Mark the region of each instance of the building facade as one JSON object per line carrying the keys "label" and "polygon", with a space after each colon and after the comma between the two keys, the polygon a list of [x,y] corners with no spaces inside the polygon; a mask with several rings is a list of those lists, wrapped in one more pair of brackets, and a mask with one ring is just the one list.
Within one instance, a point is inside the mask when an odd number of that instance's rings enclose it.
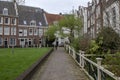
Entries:
{"label": "building facade", "polygon": [[[103,27],[112,27],[116,32],[120,34],[120,0],[92,0],[92,2],[88,2],[87,12],[87,33],[91,38],[95,38],[99,32]],[[84,20],[85,20],[83,17],[84,21],[83,19],[84,23],[84,25],[86,24]],[[82,8],[79,9],[79,10],[80,11]],[[86,17],[86,15],[83,16]],[[85,14],[86,14],[86,13],[82,13]],[[84,27],[86,27],[85,25]]]}
{"label": "building facade", "polygon": [[0,47],[10,47],[12,46],[21,47],[19,46],[23,47],[28,46],[32,47],[33,46],[39,46],[40,43],[45,43],[43,42],[44,40],[44,33],[47,29],[48,28],[48,24],[46,19],[45,12],[43,9],[34,7],[19,5],[13,0],[13,2],[4,1],[0,1]]}

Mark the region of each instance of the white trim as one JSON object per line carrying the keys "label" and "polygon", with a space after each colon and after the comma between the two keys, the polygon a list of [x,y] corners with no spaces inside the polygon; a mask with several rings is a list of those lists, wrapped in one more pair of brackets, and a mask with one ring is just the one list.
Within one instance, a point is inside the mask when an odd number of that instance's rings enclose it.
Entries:
{"label": "white trim", "polygon": [[48,24],[48,23],[45,13],[43,13],[47,26]]}

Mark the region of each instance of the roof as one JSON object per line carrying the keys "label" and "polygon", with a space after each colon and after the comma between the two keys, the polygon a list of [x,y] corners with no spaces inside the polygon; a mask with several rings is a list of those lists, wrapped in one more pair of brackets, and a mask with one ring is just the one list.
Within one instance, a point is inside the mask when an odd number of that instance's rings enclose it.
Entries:
{"label": "roof", "polygon": [[14,3],[12,2],[4,1],[0,1],[0,14],[3,14],[3,9],[6,8],[8,9],[8,15],[16,16],[15,8],[14,7]]}
{"label": "roof", "polygon": [[[45,21],[44,11],[41,9],[40,8],[36,8],[37,7],[23,6],[23,5],[20,5],[18,6],[19,22],[20,25],[25,25],[24,23],[24,21],[26,21],[26,25],[30,25],[30,23],[32,20],[36,21],[36,26],[41,26],[42,25],[42,26],[47,26],[46,21]],[[40,24],[42,24],[40,25]]]}
{"label": "roof", "polygon": [[58,21],[62,19],[64,17],[61,15],[55,14],[45,13],[47,20],[49,25],[54,24],[55,21]]}
{"label": "roof", "polygon": [[[35,21],[36,22],[36,26],[47,26],[48,25],[46,21],[45,15],[44,14],[44,10],[40,8],[28,6],[21,5],[17,5],[18,9],[18,18],[19,22],[18,25],[30,25],[31,20],[32,21]],[[14,2],[6,1],[0,1],[0,14],[3,14],[3,9],[6,8],[8,9],[8,15],[16,16],[16,11],[14,6]]]}

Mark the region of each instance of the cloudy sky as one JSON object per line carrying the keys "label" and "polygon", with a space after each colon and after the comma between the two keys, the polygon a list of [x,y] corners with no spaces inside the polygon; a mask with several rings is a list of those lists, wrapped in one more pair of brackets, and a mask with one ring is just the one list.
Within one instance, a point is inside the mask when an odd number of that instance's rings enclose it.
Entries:
{"label": "cloudy sky", "polygon": [[87,2],[92,0],[25,0],[26,5],[37,7],[39,7],[50,13],[59,14],[60,12],[64,13],[68,13],[73,9],[78,9],[79,4],[80,5],[85,6],[87,6]]}

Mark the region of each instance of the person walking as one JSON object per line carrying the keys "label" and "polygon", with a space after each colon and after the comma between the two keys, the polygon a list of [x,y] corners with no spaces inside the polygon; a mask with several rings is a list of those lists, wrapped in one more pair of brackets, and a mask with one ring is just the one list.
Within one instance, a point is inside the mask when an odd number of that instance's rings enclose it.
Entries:
{"label": "person walking", "polygon": [[55,43],[55,47],[57,51],[58,43],[58,38],[56,38]]}

